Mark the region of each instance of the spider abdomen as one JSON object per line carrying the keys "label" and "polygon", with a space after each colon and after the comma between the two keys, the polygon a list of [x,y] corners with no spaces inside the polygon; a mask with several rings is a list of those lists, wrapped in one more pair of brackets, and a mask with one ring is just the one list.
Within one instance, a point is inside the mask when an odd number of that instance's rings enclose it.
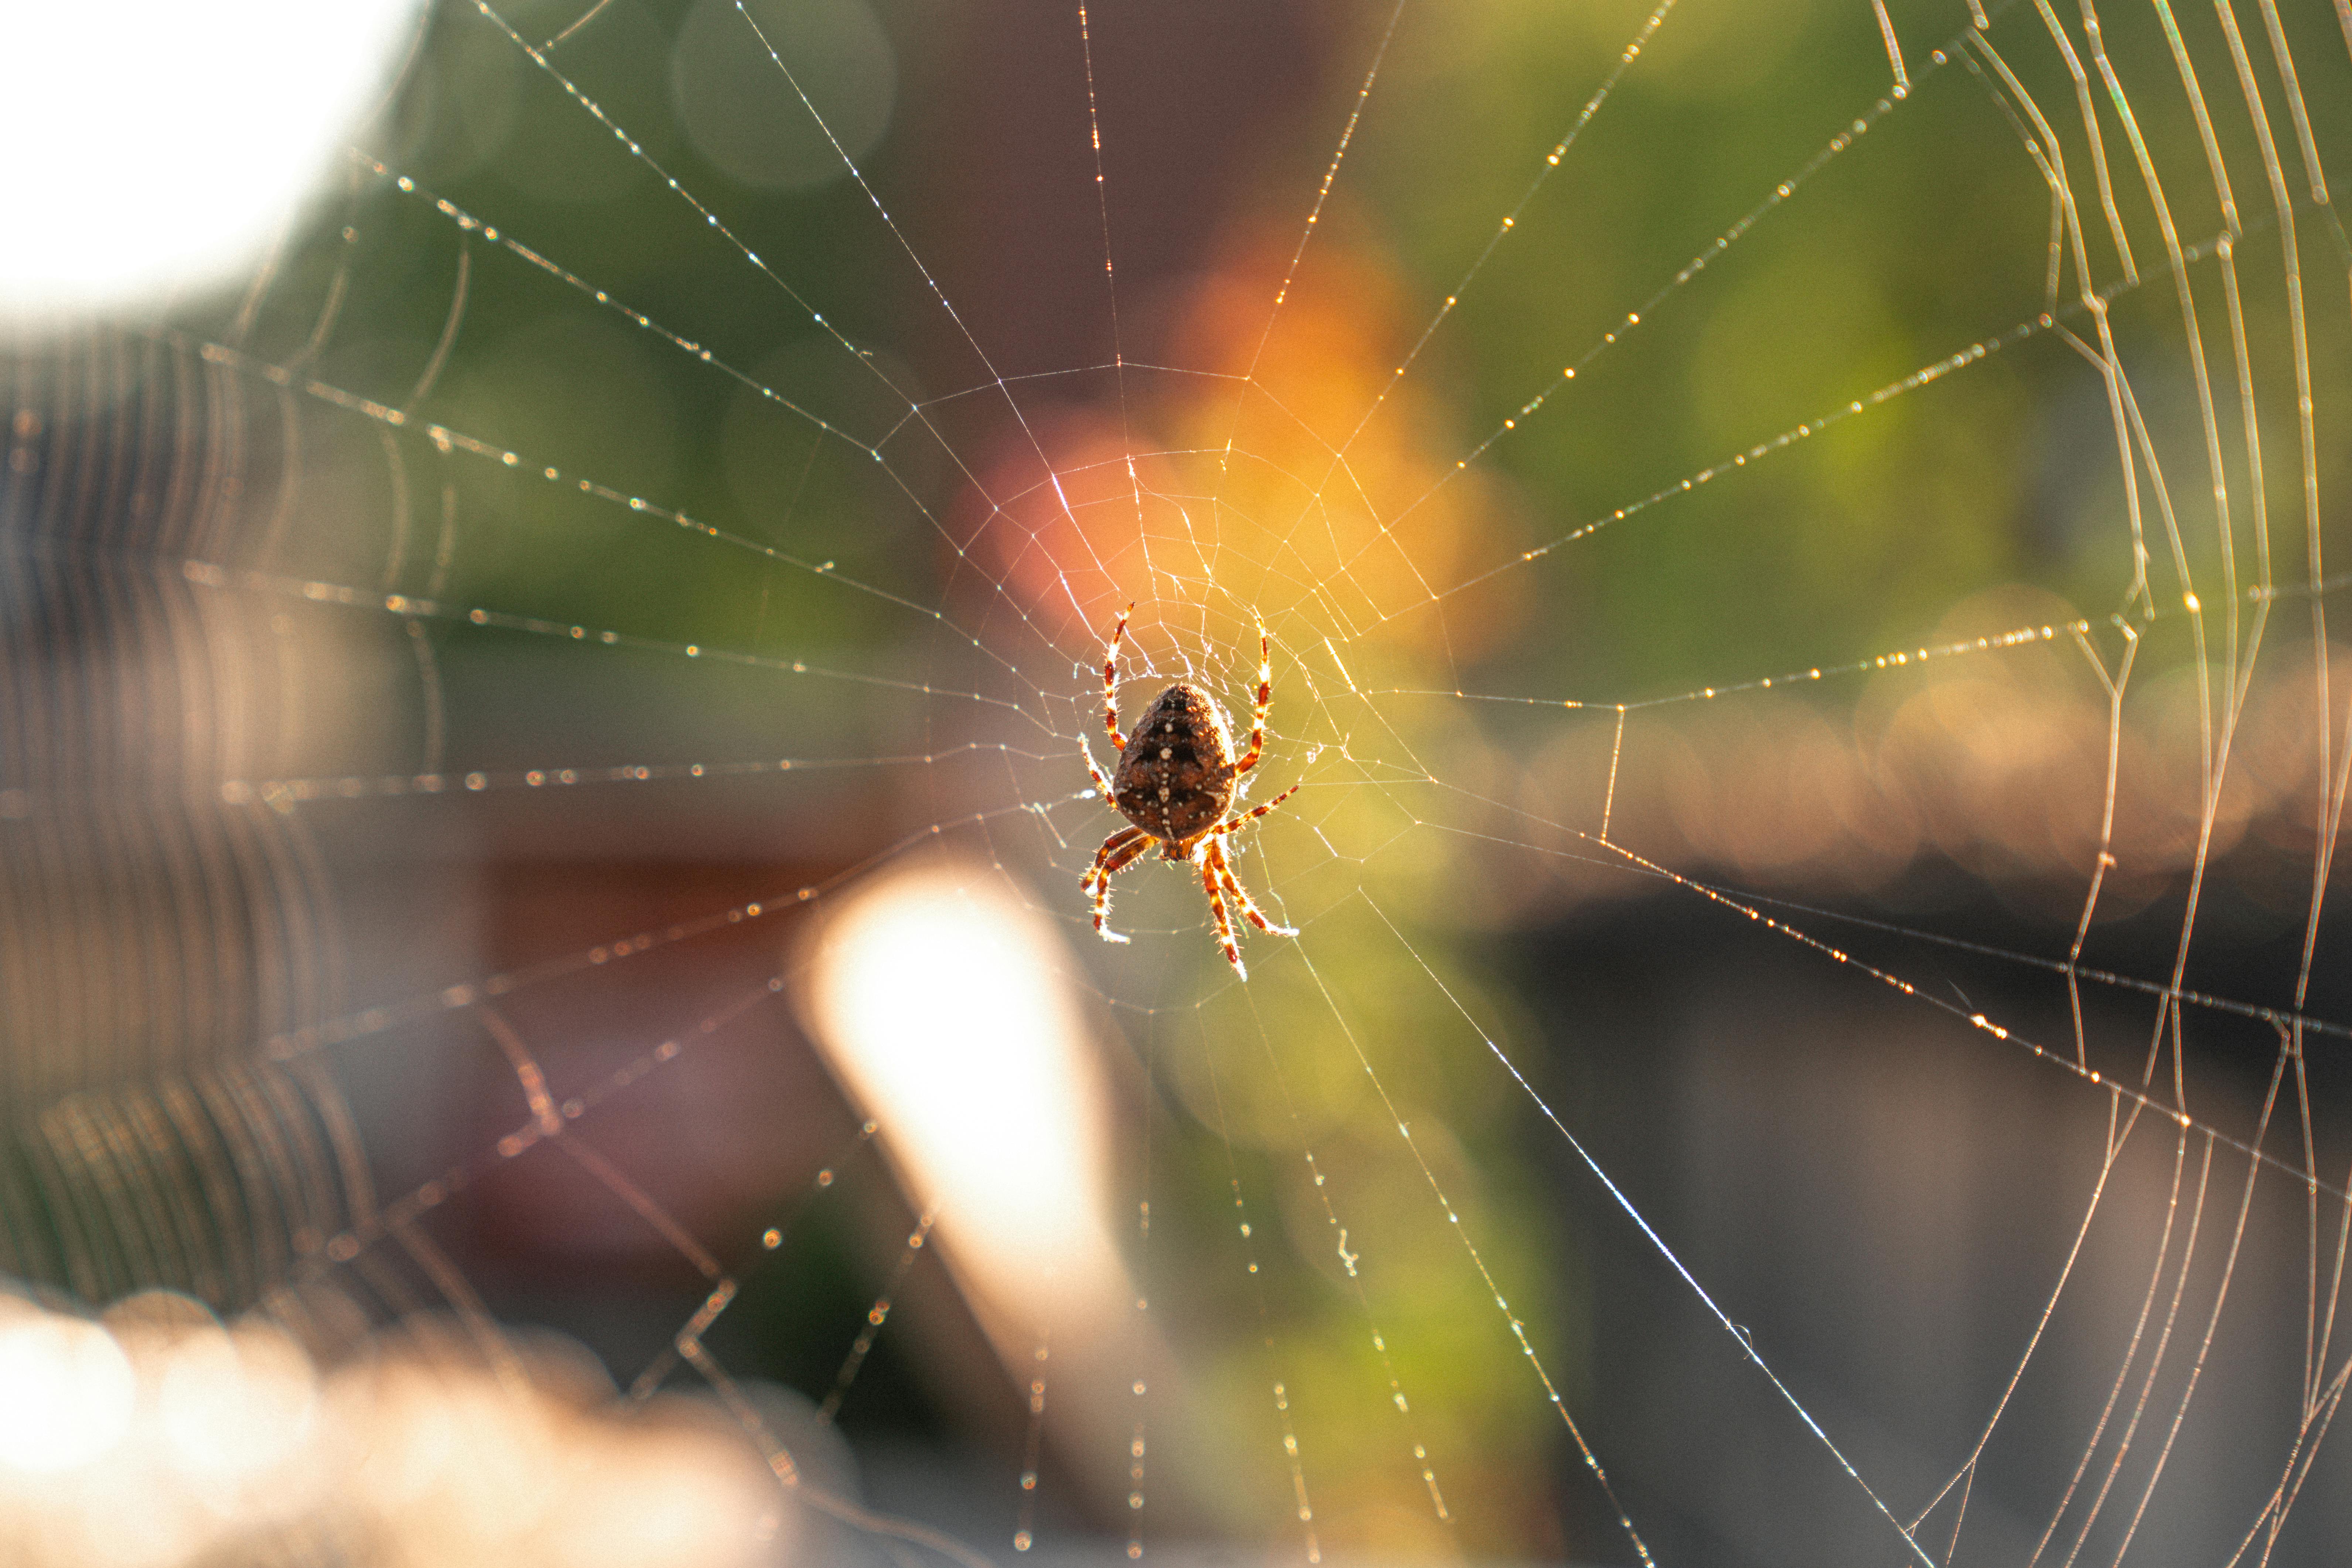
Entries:
{"label": "spider abdomen", "polygon": [[1170,858],[1181,858],[1189,842],[1224,818],[1234,795],[1235,771],[1231,731],[1226,717],[1212,697],[1196,686],[1181,682],[1163,689],[1138,720],[1111,777],[1113,802],[1128,820],[1164,843]]}

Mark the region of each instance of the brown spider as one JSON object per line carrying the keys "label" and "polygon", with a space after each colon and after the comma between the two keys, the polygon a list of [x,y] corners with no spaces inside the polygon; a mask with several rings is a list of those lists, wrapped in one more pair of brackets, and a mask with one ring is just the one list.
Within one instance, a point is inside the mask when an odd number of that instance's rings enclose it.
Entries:
{"label": "brown spider", "polygon": [[1298,791],[1296,784],[1265,804],[1232,816],[1238,779],[1260,761],[1270,694],[1269,644],[1260,626],[1261,663],[1249,748],[1236,760],[1227,716],[1205,689],[1186,681],[1171,685],[1145,710],[1131,738],[1121,734],[1117,708],[1118,660],[1131,604],[1108,640],[1103,673],[1106,728],[1120,757],[1108,780],[1081,740],[1095,786],[1131,824],[1107,837],[1080,886],[1091,898],[1095,928],[1107,942],[1127,942],[1129,938],[1108,930],[1109,879],[1157,846],[1165,860],[1196,863],[1213,912],[1222,952],[1241,978],[1247,979],[1225,902],[1229,895],[1246,919],[1265,932],[1296,936],[1296,929],[1275,924],[1259,910],[1234,876],[1221,839],[1270,812]]}

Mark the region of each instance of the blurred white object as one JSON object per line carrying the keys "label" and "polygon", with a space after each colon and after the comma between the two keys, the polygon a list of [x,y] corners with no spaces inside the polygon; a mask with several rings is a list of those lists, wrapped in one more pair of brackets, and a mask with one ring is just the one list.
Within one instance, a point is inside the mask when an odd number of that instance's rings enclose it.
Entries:
{"label": "blurred white object", "polygon": [[1093,1045],[1060,967],[1067,958],[1048,921],[1013,898],[994,872],[941,859],[863,883],[824,929],[804,999],[820,1045],[853,1098],[880,1123],[885,1146],[914,1205],[939,1209],[938,1228],[961,1282],[992,1333],[1011,1329],[1024,1352],[1049,1300],[1110,1313],[1129,1293],[1107,1227],[1108,1119]]}
{"label": "blurred white object", "polygon": [[474,1356],[478,1340],[431,1321],[358,1346],[341,1368],[319,1369],[291,1338],[261,1317],[223,1325],[192,1299],[158,1291],[125,1299],[98,1321],[48,1311],[0,1288],[0,1560],[13,1568],[187,1568],[228,1562],[305,1560],[299,1542],[334,1541],[334,1560],[397,1563],[415,1568],[772,1568],[790,1553],[790,1505],[758,1454],[713,1403],[667,1395],[624,1408],[572,1352],[549,1340],[507,1346],[500,1367]]}
{"label": "blurred white object", "polygon": [[[803,953],[799,998],[810,1033],[853,1100],[872,1119],[911,1207],[936,1211],[934,1236],[943,1260],[1008,1373],[1072,1455],[1118,1453],[1139,1442],[1147,1409],[1153,1440],[1154,1490],[1204,1500],[1220,1496],[1227,1449],[1201,1438],[1210,1429],[1150,1316],[1112,1233],[1110,1215],[1141,1173],[1113,1168],[1113,1115],[1095,1029],[1083,1015],[1070,956],[1051,920],[1023,900],[1001,869],[940,856],[867,878],[844,895]],[[1099,1467],[1079,1472],[1108,1508],[1127,1504],[1126,1487]]]}
{"label": "blurred white object", "polygon": [[419,0],[113,0],[107,4],[41,4],[5,0],[0,14],[0,334],[22,334],[223,282],[253,263],[301,204],[332,176],[349,140],[381,98],[421,24]]}
{"label": "blurred white object", "polygon": [[77,1468],[116,1444],[131,1423],[135,1388],[131,1364],[110,1335],[94,1322],[37,1310],[13,1297],[0,1301],[0,1467],[39,1476]]}

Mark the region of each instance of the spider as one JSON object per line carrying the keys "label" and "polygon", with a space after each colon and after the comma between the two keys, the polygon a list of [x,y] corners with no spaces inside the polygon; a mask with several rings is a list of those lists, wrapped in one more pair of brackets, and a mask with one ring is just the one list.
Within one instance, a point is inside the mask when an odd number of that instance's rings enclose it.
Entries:
{"label": "spider", "polygon": [[1298,791],[1297,784],[1261,805],[1233,815],[1239,778],[1260,761],[1271,690],[1268,639],[1260,625],[1261,664],[1249,748],[1235,759],[1228,718],[1214,700],[1199,686],[1181,681],[1165,689],[1143,712],[1131,737],[1120,733],[1117,700],[1118,656],[1133,605],[1129,605],[1107,642],[1104,669],[1104,716],[1111,742],[1120,755],[1108,780],[1081,740],[1096,788],[1131,823],[1106,838],[1080,886],[1091,900],[1095,929],[1106,941],[1125,943],[1130,939],[1108,929],[1109,879],[1158,846],[1164,860],[1196,864],[1212,910],[1222,953],[1242,980],[1247,977],[1227,909],[1228,896],[1250,922],[1268,933],[1295,936],[1296,929],[1273,923],[1255,904],[1234,876],[1221,839],[1273,810]]}

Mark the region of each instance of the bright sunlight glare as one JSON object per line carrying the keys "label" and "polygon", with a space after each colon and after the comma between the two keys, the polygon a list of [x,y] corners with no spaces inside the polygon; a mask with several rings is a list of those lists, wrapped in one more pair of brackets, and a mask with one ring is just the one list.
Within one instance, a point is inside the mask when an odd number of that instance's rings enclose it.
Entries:
{"label": "bright sunlight glare", "polygon": [[1106,1110],[1088,1034],[1058,969],[1068,961],[1043,920],[1008,897],[1000,881],[943,861],[877,880],[824,928],[806,999],[819,1040],[854,1099],[877,1118],[914,1205],[938,1208],[938,1227],[966,1286],[1002,1308],[1048,1289],[1064,1297],[1112,1288],[1118,1268],[1105,1227]]}
{"label": "bright sunlight glare", "polygon": [[320,1366],[285,1331],[259,1316],[223,1323],[190,1297],[150,1290],[128,1297],[94,1321],[0,1292],[0,1560],[12,1568],[172,1568],[279,1560],[282,1542],[330,1535],[352,1561],[446,1568],[497,1563],[522,1568],[774,1568],[783,1523],[767,1468],[711,1404],[664,1394],[624,1410],[549,1339],[504,1348],[498,1362],[470,1360],[439,1324],[361,1342],[340,1366]]}
{"label": "bright sunlight glare", "polygon": [[418,0],[121,0],[117,5],[11,6],[0,42],[0,333],[23,333],[226,281],[251,264],[332,170],[358,121],[373,108],[417,26]]}
{"label": "bright sunlight glare", "polygon": [[98,1325],[80,1319],[30,1310],[12,1300],[8,1320],[0,1323],[0,1465],[30,1474],[54,1474],[83,1465],[115,1445],[130,1424],[135,1391],[131,1365],[111,1336]]}

